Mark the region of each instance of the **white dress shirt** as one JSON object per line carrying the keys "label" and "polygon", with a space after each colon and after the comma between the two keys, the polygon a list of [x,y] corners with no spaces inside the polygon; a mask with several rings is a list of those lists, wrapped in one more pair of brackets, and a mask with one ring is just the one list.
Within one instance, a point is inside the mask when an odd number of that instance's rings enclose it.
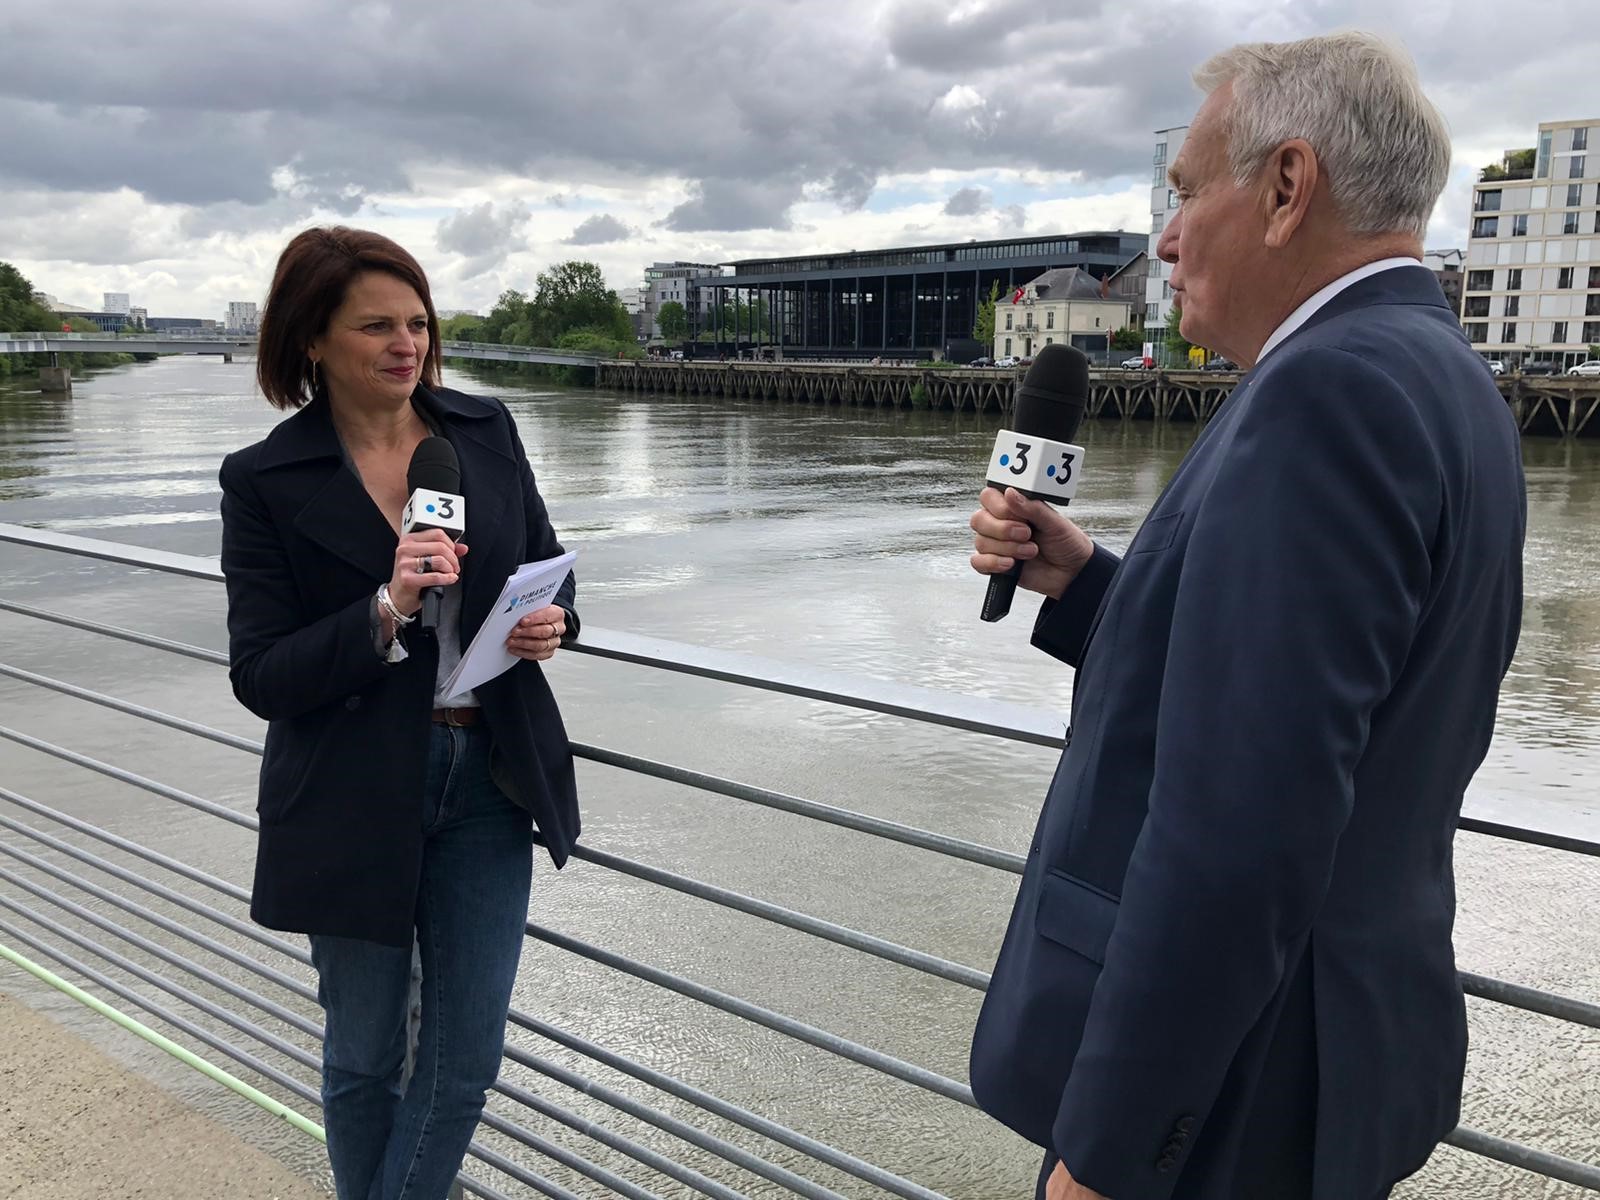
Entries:
{"label": "white dress shirt", "polygon": [[1423,266],[1421,260],[1413,257],[1404,256],[1381,259],[1364,265],[1333,281],[1312,295],[1293,311],[1269,336],[1256,358],[1256,366],[1274,349],[1302,326],[1319,310],[1347,288],[1360,281],[1385,271],[1404,266]]}

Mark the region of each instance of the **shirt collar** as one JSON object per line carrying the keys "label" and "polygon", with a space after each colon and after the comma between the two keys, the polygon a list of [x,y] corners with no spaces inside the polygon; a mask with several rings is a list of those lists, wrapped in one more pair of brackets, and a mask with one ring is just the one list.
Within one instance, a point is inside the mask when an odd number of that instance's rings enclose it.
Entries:
{"label": "shirt collar", "polygon": [[1318,311],[1346,289],[1365,279],[1385,271],[1404,266],[1423,266],[1422,260],[1409,256],[1387,258],[1368,263],[1340,277],[1317,291],[1292,312],[1273,332],[1266,341],[1256,359],[1257,366],[1278,346],[1300,328]]}

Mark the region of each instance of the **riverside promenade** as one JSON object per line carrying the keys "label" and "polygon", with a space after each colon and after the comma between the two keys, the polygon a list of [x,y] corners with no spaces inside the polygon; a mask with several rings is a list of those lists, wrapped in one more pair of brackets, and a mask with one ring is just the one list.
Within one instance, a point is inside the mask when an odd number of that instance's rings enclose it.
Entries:
{"label": "riverside promenade", "polygon": [[[95,1045],[7,994],[0,995],[0,1200],[169,1200],[173,1197],[228,1197],[240,1200],[312,1200],[328,1194],[204,1114],[127,1069]],[[107,1025],[107,1037],[134,1038]],[[264,1112],[256,1114],[263,1124],[275,1120]],[[238,1100],[240,1112],[256,1111]]]}

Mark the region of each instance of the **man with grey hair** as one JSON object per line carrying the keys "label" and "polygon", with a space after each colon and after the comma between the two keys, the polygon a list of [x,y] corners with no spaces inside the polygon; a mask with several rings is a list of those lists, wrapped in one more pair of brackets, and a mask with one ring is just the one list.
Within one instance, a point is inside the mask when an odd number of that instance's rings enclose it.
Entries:
{"label": "man with grey hair", "polygon": [[1448,133],[1405,56],[1366,34],[1341,34],[1286,44],[1237,46],[1196,73],[1206,96],[1171,174],[1182,204],[1160,239],[1188,337],[1250,368],[1189,453],[1120,560],[1042,502],[988,488],[971,520],[981,574],[1023,565],[1020,585],[1044,594],[1033,643],[1077,669],[1066,748],[1048,794],[972,1047],[971,1084],[981,1107],[1048,1151],[1038,1193],[1050,1200],[1376,1200],[1421,1166],[1458,1118],[1467,1031],[1453,952],[1452,841],[1464,791],[1490,744],[1498,693],[1519,633],[1525,502],[1517,433],[1503,399],[1421,260],[1421,236],[1448,172]]}

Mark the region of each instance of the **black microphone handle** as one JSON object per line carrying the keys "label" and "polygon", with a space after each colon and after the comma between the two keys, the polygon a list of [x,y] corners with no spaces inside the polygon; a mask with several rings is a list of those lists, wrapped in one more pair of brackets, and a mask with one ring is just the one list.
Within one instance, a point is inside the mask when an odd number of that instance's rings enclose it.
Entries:
{"label": "black microphone handle", "polygon": [[1019,558],[1008,571],[990,576],[986,593],[980,616],[984,622],[997,622],[1010,612],[1014,594],[1025,563]]}
{"label": "black microphone handle", "polygon": [[436,632],[442,608],[443,587],[433,586],[423,590],[421,594],[422,606],[420,612],[420,623],[422,629]]}

